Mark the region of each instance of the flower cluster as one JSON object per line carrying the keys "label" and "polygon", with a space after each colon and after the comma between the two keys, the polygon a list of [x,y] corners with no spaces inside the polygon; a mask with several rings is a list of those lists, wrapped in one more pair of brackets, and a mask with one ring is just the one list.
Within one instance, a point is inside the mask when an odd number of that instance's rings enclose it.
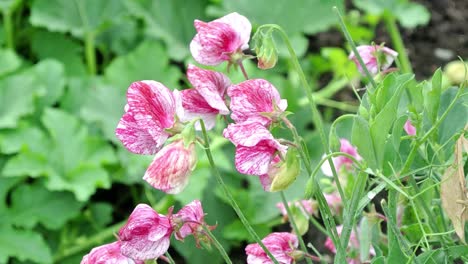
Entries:
{"label": "flower cluster", "polygon": [[169,249],[171,235],[175,234],[175,239],[183,241],[186,236],[193,235],[197,241],[210,241],[205,232],[204,228],[213,229],[204,222],[204,213],[200,201],[195,200],[181,209],[178,213],[172,215],[172,209],[171,207],[167,216],[158,213],[149,206],[145,204],[138,204],[131,214],[127,222],[119,231],[118,236],[119,240],[115,242],[97,247],[91,250],[89,254],[83,257],[81,264],[110,263],[120,263],[143,264],[145,260],[157,259],[165,253]]}

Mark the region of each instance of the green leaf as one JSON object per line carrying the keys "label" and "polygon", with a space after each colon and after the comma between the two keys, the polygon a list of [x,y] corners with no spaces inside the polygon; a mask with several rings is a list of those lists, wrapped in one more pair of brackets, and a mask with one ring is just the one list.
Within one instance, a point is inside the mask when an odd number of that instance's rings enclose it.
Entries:
{"label": "green leaf", "polygon": [[8,257],[15,257],[22,261],[30,260],[36,263],[43,263],[45,264],[52,263],[52,257],[50,249],[42,236],[35,232],[30,230],[15,229],[6,225],[0,225],[0,263],[7,263]]}
{"label": "green leaf", "polygon": [[314,34],[326,30],[335,24],[337,21],[332,9],[334,5],[343,10],[344,4],[342,0],[332,0],[328,1],[318,0],[298,0],[294,1],[268,0],[258,0],[253,2],[248,0],[238,0],[236,1],[223,1],[222,4],[224,14],[232,12],[237,12],[245,16],[254,24],[258,25],[270,23],[275,23],[284,28],[288,35],[295,35],[299,33]]}
{"label": "green leaf", "polygon": [[161,0],[154,1],[150,0],[126,0],[125,3],[130,12],[136,16],[143,19],[146,25],[146,31],[149,36],[163,40],[168,48],[168,51],[171,58],[180,61],[189,55],[189,51],[188,46],[196,33],[193,23],[195,19],[206,21],[205,12],[206,7],[209,1],[207,0],[193,0],[189,1],[179,0],[173,0],[169,1]]}
{"label": "green leaf", "polygon": [[139,155],[130,152],[122,146],[123,147],[119,147],[117,153],[119,161],[121,165],[121,170],[117,173],[113,173],[112,176],[113,181],[121,182],[126,184],[141,183],[142,178],[146,170],[150,164],[153,159],[153,156]]}
{"label": "green leaf", "polygon": [[[468,102],[468,94],[465,93],[464,95],[460,96],[453,107],[448,113],[444,120],[440,123],[438,134],[438,140],[440,145],[444,144],[454,135],[462,131],[467,123],[468,121],[468,110],[467,106]],[[455,98],[459,88],[451,87],[442,93],[440,100],[439,114],[439,119],[446,110],[450,104]],[[454,141],[451,143],[444,147],[448,152],[453,151],[453,147]]]}
{"label": "green leaf", "polygon": [[83,37],[87,34],[97,34],[122,16],[125,10],[120,0],[104,0],[100,1],[88,0],[36,0],[32,3],[30,21],[33,26],[44,27],[53,32],[61,32],[65,33],[69,32],[76,37]]}
{"label": "green leaf", "polygon": [[29,123],[25,122],[20,122],[17,128],[11,129],[6,129],[1,131],[0,136],[0,153],[7,154],[13,154],[18,152],[24,148],[29,149],[36,152],[45,151],[44,146],[41,142],[44,142],[48,140],[45,134],[37,127],[33,126]]}
{"label": "green leaf", "polygon": [[49,58],[54,59],[62,63],[64,67],[67,76],[81,76],[86,74],[86,68],[81,56],[82,48],[80,44],[63,34],[39,30],[33,34],[31,42],[33,52],[42,60]]}
{"label": "green leaf", "polygon": [[11,13],[21,4],[22,0],[2,0],[0,3],[0,11],[4,13]]}
{"label": "green leaf", "polygon": [[29,72],[34,75],[35,79],[35,85],[37,90],[41,92],[38,99],[38,107],[41,109],[46,106],[50,106],[56,103],[61,96],[63,92],[65,84],[64,68],[62,64],[55,60],[49,59],[41,61],[32,68]]}
{"label": "green leaf", "polygon": [[18,69],[21,65],[21,60],[19,56],[13,51],[8,49],[0,49],[0,61],[2,62],[0,65],[0,76],[2,76],[10,73],[13,72]]}
{"label": "green leaf", "polygon": [[104,227],[112,222],[113,218],[112,215],[113,210],[113,206],[111,204],[102,202],[95,202],[90,204],[90,206],[89,210],[94,223],[99,227]]}
{"label": "green leaf", "polygon": [[424,90],[424,101],[425,109],[429,118],[434,125],[436,121],[440,103],[442,86],[442,72],[440,68],[434,73],[432,79],[431,86],[427,85]]}
{"label": "green leaf", "polygon": [[10,177],[17,177],[26,176],[36,178],[44,175],[48,175],[52,169],[49,165],[46,156],[41,153],[33,152],[28,149],[24,149],[17,155],[9,159],[5,165],[2,172],[5,176]]}
{"label": "green leaf", "polygon": [[406,28],[414,28],[420,25],[427,25],[430,20],[430,12],[422,5],[418,3],[411,2],[409,3],[403,3],[398,5],[395,9],[394,14],[397,18],[401,25]]}
{"label": "green leaf", "polygon": [[17,184],[21,180],[18,178],[7,178],[1,177],[1,173],[0,175],[0,217],[4,212],[5,214],[7,206],[6,203],[6,199],[11,188]]}
{"label": "green leaf", "polygon": [[377,158],[375,152],[374,147],[371,136],[368,122],[359,116],[355,116],[352,131],[352,142],[357,148],[360,154],[364,159],[367,163],[370,168],[374,169],[378,168],[377,164]]}
{"label": "green leaf", "polygon": [[143,80],[156,80],[173,89],[178,86],[178,80],[180,79],[181,75],[180,71],[174,66],[169,66],[169,58],[161,43],[148,41],[143,43],[126,56],[119,57],[112,61],[105,71],[105,80],[109,83],[115,86],[114,89],[118,89],[123,95],[132,82]]}
{"label": "green leaf", "polygon": [[32,228],[40,223],[49,229],[57,229],[61,227],[69,220],[79,214],[82,204],[76,201],[71,193],[59,192],[50,192],[41,185],[37,183],[33,185],[24,185],[20,186],[13,191],[11,201],[11,206],[9,212],[11,220],[14,225],[28,228]]}

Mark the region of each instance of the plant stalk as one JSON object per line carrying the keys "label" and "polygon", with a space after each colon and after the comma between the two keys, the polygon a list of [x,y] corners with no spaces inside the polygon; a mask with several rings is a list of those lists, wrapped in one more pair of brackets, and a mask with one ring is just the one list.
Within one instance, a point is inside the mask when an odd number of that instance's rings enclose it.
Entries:
{"label": "plant stalk", "polygon": [[212,233],[205,225],[203,228],[206,233],[210,238],[220,253],[220,254],[226,262],[228,264],[232,264],[232,262],[229,257],[227,253],[224,249],[222,245],[220,243]]}
{"label": "plant stalk", "polygon": [[12,18],[12,13],[8,11],[7,12],[3,12],[4,24],[3,24],[6,37],[6,47],[11,50],[15,50],[14,35],[14,28]]}
{"label": "plant stalk", "polygon": [[400,31],[399,31],[397,26],[396,21],[393,15],[386,13],[383,17],[385,24],[392,41],[394,47],[397,52],[398,52],[399,56],[400,64],[402,73],[409,73],[413,74],[413,72],[412,67],[401,36]]}

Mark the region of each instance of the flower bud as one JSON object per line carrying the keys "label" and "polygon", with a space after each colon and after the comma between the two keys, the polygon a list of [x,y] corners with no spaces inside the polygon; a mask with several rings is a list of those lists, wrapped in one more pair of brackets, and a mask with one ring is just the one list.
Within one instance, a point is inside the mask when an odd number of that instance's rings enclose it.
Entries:
{"label": "flower bud", "polygon": [[451,84],[457,85],[463,83],[464,81],[468,81],[468,77],[467,70],[468,66],[466,63],[459,61],[452,61],[446,65],[444,69],[445,75]]}
{"label": "flower bud", "polygon": [[268,173],[269,178],[272,179],[270,190],[271,192],[275,192],[279,191],[284,190],[290,186],[296,179],[300,172],[300,162],[298,156],[298,151],[294,148],[290,148],[286,155],[285,161],[280,162],[276,164],[271,167]]}
{"label": "flower bud", "polygon": [[254,48],[257,55],[258,63],[258,67],[265,70],[272,68],[276,65],[278,58],[278,51],[274,42],[272,34],[272,30],[268,30],[267,32],[259,32],[254,36],[255,46]]}

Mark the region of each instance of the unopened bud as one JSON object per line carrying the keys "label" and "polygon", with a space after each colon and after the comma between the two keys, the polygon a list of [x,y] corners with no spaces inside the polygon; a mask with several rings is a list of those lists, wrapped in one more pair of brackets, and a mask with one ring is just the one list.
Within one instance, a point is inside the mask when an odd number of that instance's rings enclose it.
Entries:
{"label": "unopened bud", "polygon": [[278,58],[278,53],[272,34],[272,29],[265,32],[259,32],[254,36],[255,46],[254,48],[257,55],[258,63],[258,67],[261,69],[268,69],[272,68],[276,65]]}
{"label": "unopened bud", "polygon": [[278,163],[279,167],[275,167],[271,169],[268,173],[272,181],[270,191],[274,192],[283,190],[290,186],[296,179],[300,172],[300,162],[298,156],[298,151],[294,148],[290,148],[286,155],[285,161]]}
{"label": "unopened bud", "polygon": [[457,85],[463,83],[464,81],[468,81],[468,73],[467,71],[468,65],[461,61],[452,61],[445,66],[444,71],[447,78],[451,84]]}

